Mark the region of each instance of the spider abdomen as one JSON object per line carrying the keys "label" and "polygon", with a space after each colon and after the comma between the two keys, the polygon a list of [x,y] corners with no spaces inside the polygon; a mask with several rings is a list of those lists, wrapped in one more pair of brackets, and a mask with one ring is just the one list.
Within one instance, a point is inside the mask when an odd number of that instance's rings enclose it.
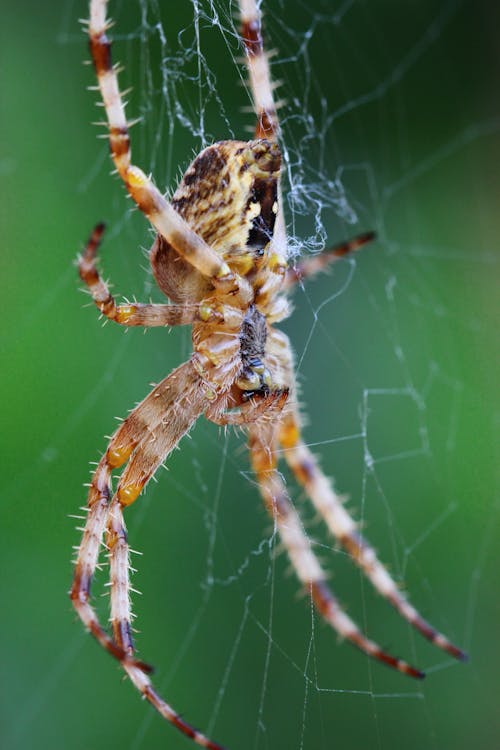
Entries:
{"label": "spider abdomen", "polygon": [[[281,161],[279,146],[274,142],[263,140],[250,141],[222,141],[205,148],[188,167],[171,201],[175,209],[204,240],[228,263],[232,270],[244,276],[253,271],[272,238],[277,207],[277,187]],[[210,293],[211,283],[179,256],[164,238],[158,237],[150,251],[150,260],[155,278],[162,291],[174,302],[199,301]]]}

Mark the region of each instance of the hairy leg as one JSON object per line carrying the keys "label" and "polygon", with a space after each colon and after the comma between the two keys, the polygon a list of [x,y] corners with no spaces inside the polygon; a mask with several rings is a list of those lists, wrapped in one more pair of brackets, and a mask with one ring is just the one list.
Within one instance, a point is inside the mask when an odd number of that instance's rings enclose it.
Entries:
{"label": "hairy leg", "polygon": [[[255,130],[255,137],[277,142],[280,131],[279,121],[277,112],[279,104],[275,102],[273,91],[279,85],[272,82],[269,64],[269,54],[265,52],[262,31],[262,18],[260,8],[254,0],[239,0],[240,16],[240,32],[244,48],[254,111],[257,119]],[[266,304],[278,290],[282,283],[282,272],[286,267],[288,255],[288,247],[284,214],[281,178],[278,183],[278,212],[276,218],[272,242],[272,252],[270,256],[275,273],[270,273],[267,279],[259,290],[257,297],[261,304]]]}
{"label": "hairy leg", "polygon": [[202,319],[206,322],[219,322],[223,320],[223,314],[210,309],[206,310],[198,304],[187,305],[130,303],[118,305],[109,290],[108,286],[101,276],[96,266],[97,253],[101,242],[104,230],[104,224],[98,224],[94,229],[86,245],[82,254],[78,259],[78,269],[81,278],[88,288],[96,305],[102,314],[109,319],[122,325],[131,326],[142,326],[146,327],[186,325]]}
{"label": "hairy leg", "polygon": [[374,549],[358,530],[356,523],[345,509],[340,496],[334,491],[332,483],[322,472],[315,457],[300,438],[300,426],[296,415],[288,414],[284,420],[280,435],[280,441],[284,451],[284,456],[298,481],[302,485],[317,511],[323,518],[331,532],[354,561],[363,571],[376,590],[387,599],[405,620],[436,646],[458,659],[463,660],[467,658],[465,653],[429,624],[409,602],[403,594],[385,566],[379,560]]}
{"label": "hairy leg", "polygon": [[[89,602],[92,582],[98,563],[101,545],[107,518],[110,496],[111,474],[111,468],[103,456],[94,475],[90,488],[87,508],[88,512],[84,532],[78,549],[73,581],[70,596],[74,607],[78,615],[86,627],[100,644],[104,648],[116,658],[120,660],[129,659],[130,655],[114,642],[101,627],[96,612]],[[144,671],[149,671],[150,667],[144,663],[133,659],[132,662]]]}
{"label": "hairy leg", "polygon": [[238,281],[226,263],[203,239],[194,232],[141,169],[131,164],[131,156],[129,128],[117,80],[117,69],[113,66],[111,58],[111,44],[106,35],[109,25],[106,19],[107,0],[91,0],[88,28],[90,49],[107,118],[112,159],[121,178],[134,201],[156,229],[184,259],[222,290],[238,290]]}
{"label": "hairy leg", "polygon": [[[116,495],[110,504],[107,525],[106,540],[109,551],[111,592],[111,620],[115,641],[120,651],[130,657],[134,652],[131,623],[132,615],[130,604],[130,579],[129,549],[122,505]],[[224,750],[220,745],[212,741],[185,721],[170,705],[159,696],[141,665],[128,658],[120,658],[121,663],[133,684],[164,718],[200,746],[216,750]]]}
{"label": "hairy leg", "polygon": [[315,255],[310,256],[300,260],[296,265],[287,269],[282,288],[286,290],[293,288],[297,283],[314,276],[321,272],[326,270],[334,263],[354,252],[375,239],[375,232],[367,232],[353,238]]}
{"label": "hairy leg", "polygon": [[272,83],[269,66],[268,57],[264,49],[261,15],[260,10],[255,0],[239,0],[241,27],[241,35],[245,50],[254,110],[257,118],[255,137],[270,140],[276,140],[279,132],[279,123],[276,104],[274,100],[273,90],[277,85]]}
{"label": "hairy leg", "polygon": [[[86,627],[102,645],[114,656],[120,659],[125,658],[122,650],[112,641],[99,624],[96,612],[89,601],[92,581],[97,565],[111,497],[111,472],[128,461],[136,447],[151,439],[150,427],[160,424],[173,402],[181,396],[188,378],[193,382],[196,376],[190,363],[186,363],[165,378],[130,414],[115,432],[111,439],[105,454],[101,459],[92,478],[89,490],[87,506],[88,512],[82,540],[78,549],[73,582],[70,595],[74,608]],[[203,410],[200,402],[198,414]]]}
{"label": "hairy leg", "polygon": [[[234,395],[226,394],[212,404],[205,412],[205,418],[220,426],[239,426],[255,422],[258,418],[267,416],[271,418],[278,412],[282,410],[288,397],[288,389],[277,389],[265,394],[256,394],[244,401],[242,397],[244,392],[236,387],[233,391]],[[231,411],[237,407],[239,411]]]}
{"label": "hairy leg", "polygon": [[[331,532],[357,565],[361,568],[376,590],[389,601],[400,614],[405,619],[428,640],[457,659],[466,660],[466,654],[430,625],[408,601],[385,567],[379,560],[374,549],[358,530],[356,523],[345,509],[341,497],[336,493],[332,482],[321,470],[316,458],[302,440],[300,414],[296,403],[290,405],[280,422],[278,439],[283,449],[284,457],[299,483],[304,489]],[[291,378],[293,370],[293,358],[289,344],[280,351],[283,370],[288,373],[287,378]]]}
{"label": "hairy leg", "polygon": [[[115,433],[92,481],[89,497],[90,512],[77,560],[71,598],[77,612],[85,624],[103,647],[120,662],[135,686],[160,713],[165,718],[196,743],[212,750],[222,750],[221,746],[213,742],[185,722],[155,691],[147,675],[151,668],[134,658],[131,621],[129,569],[129,550],[122,507],[133,502],[147,482],[201,413],[205,402],[205,387],[189,361],[177,369],[153,390],[148,396],[129,416]],[[111,603],[111,617],[114,639],[110,639],[100,624],[95,610],[89,603],[91,581],[97,564],[102,537],[105,529],[110,565]],[[110,503],[111,470],[128,462],[118,484],[117,490]]]}
{"label": "hairy leg", "polygon": [[251,461],[267,511],[273,519],[297,575],[306,590],[310,592],[313,602],[323,618],[338,634],[347,639],[366,654],[405,674],[417,678],[422,678],[424,674],[404,661],[388,654],[377,644],[364,636],[357,626],[342,609],[326,582],[326,576],[311,547],[310,541],[303,529],[298,515],[291,503],[282,478],[276,469],[277,459],[277,423],[260,421],[249,428],[250,439],[249,444]]}

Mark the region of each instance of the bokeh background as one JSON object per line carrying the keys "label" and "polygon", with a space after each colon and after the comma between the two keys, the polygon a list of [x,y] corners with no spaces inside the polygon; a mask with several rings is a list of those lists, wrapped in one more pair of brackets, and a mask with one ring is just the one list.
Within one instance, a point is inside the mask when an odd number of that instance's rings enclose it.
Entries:
{"label": "bokeh background", "polygon": [[[377,244],[295,295],[296,313],[284,326],[295,344],[303,400],[310,416],[305,438],[315,446],[385,561],[427,617],[471,652],[469,665],[455,664],[417,637],[370,589],[305,508],[308,528],[342,601],[371,636],[428,671],[426,683],[415,684],[354,652],[318,621],[277,549],[249,470],[242,440],[202,421],[127,516],[132,547],[142,551],[134,584],[144,595],[135,597],[140,655],[157,666],[156,685],[185,717],[233,750],[418,749],[498,747],[498,530],[499,506],[494,471],[498,416],[495,383],[498,365],[494,319],[498,274],[500,117],[497,7],[491,2],[346,2],[266,3],[269,46],[278,50],[273,69],[282,80],[284,130],[296,200],[287,212],[295,239],[318,240],[316,218],[332,241],[372,227],[380,233]],[[116,178],[110,178],[106,142],[96,140],[92,70],[80,64],[88,53],[76,19],[87,16],[85,3],[67,0],[43,3],[21,0],[2,5],[0,163],[2,181],[0,276],[3,322],[0,336],[2,404],[0,740],[4,750],[186,749],[190,743],[162,722],[123,679],[119,669],[82,630],[69,605],[71,546],[78,542],[73,515],[84,502],[89,460],[97,460],[116,421],[190,351],[187,331],[124,331],[101,324],[80,289],[73,260],[95,221],[105,219],[110,226],[101,261],[118,294],[156,299],[142,251],[152,240],[144,219],[131,209]],[[134,85],[128,112],[146,117],[133,133],[137,161],[169,188],[205,140],[243,135],[252,118],[240,110],[246,99],[226,2],[134,3],[114,3],[116,58],[127,64],[121,86]]]}

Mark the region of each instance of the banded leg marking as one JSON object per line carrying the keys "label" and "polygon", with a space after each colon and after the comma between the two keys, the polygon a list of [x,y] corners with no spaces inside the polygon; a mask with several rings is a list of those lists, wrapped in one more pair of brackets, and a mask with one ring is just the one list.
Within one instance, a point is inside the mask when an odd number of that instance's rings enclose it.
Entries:
{"label": "banded leg marking", "polygon": [[[273,92],[277,84],[272,82],[268,60],[269,56],[264,49],[261,12],[255,0],[239,0],[240,14],[240,33],[245,51],[247,67],[254,111],[257,119],[255,130],[255,137],[273,141],[277,140],[280,133],[279,120],[277,112],[278,106],[275,102]],[[272,272],[257,296],[262,304],[267,304],[280,288],[283,280],[281,270],[286,267],[288,255],[288,245],[283,207],[281,178],[278,182],[278,211],[275,222],[272,245],[273,266],[276,270],[276,275]]]}
{"label": "banded leg marking", "polygon": [[[102,646],[119,661],[135,686],[160,714],[196,743],[212,750],[223,750],[222,746],[214,742],[188,724],[155,691],[147,675],[152,669],[143,662],[135,659],[131,625],[132,615],[130,604],[129,550],[122,506],[133,502],[149,479],[201,413],[204,402],[204,387],[189,361],[177,369],[153,390],[143,402],[133,411],[116,432],[94,475],[89,495],[90,510],[77,564],[71,598],[78,614]],[[114,640],[110,638],[99,623],[96,613],[88,603],[91,579],[96,566],[100,544],[105,527],[110,566],[111,616]],[[110,503],[111,470],[128,462],[119,482],[116,493]]]}
{"label": "banded leg marking", "polygon": [[360,533],[355,522],[344,508],[342,500],[334,491],[331,482],[322,472],[315,457],[300,438],[299,416],[289,413],[284,421],[280,434],[280,442],[284,449],[284,456],[299,483],[303,486],[314,507],[324,520],[333,536],[337,539],[354,561],[361,569],[377,591],[390,602],[403,618],[407,621],[429,641],[455,658],[464,661],[468,656],[425,620],[403,595],[385,567],[379,560],[374,549]]}
{"label": "banded leg marking", "polygon": [[[133,452],[119,482],[116,494],[111,503],[108,520],[107,538],[109,550],[111,579],[111,613],[114,636],[121,650],[128,654],[133,653],[130,599],[129,564],[129,551],[123,515],[123,506],[134,501],[149,479],[186,432],[201,412],[201,402],[196,406],[198,380],[193,376],[193,381],[190,385],[184,378],[178,378],[178,385],[184,388],[183,395],[177,394],[167,411],[160,413],[161,421],[157,422],[153,431],[145,435]],[[145,672],[126,660],[121,660],[123,667],[134,685],[162,716],[197,744],[215,750],[222,750],[221,746],[211,740],[183,720],[176,711],[157,694]]]}
{"label": "banded leg marking", "polygon": [[126,529],[121,506],[115,495],[110,505],[107,521],[106,536],[107,547],[109,551],[110,574],[111,621],[115,641],[125,654],[134,654],[134,648],[131,625],[133,617],[131,609],[129,573],[130,569],[129,552]]}
{"label": "banded leg marking", "polygon": [[101,95],[108,120],[111,156],[120,176],[124,179],[131,160],[129,131],[124,107],[119,88],[117,76],[117,70],[113,67],[111,57],[111,44],[106,35],[110,24],[106,20],[107,0],[92,0],[90,7],[90,18],[88,28],[90,50],[98,80]]}
{"label": "banded leg marking", "polygon": [[[102,223],[95,227],[86,245],[82,254],[78,259],[78,268],[81,279],[87,286],[98,309],[109,319],[119,324],[127,326],[146,326],[144,327],[186,325],[200,319],[200,306],[196,304],[189,306],[185,305],[130,303],[118,305],[105,282],[100,275],[96,265],[97,252],[101,242],[105,227]],[[223,315],[211,310],[203,316],[204,322],[223,321]]]}
{"label": "banded leg marking", "polygon": [[75,610],[85,626],[104,649],[108,651],[112,656],[121,661],[125,660],[132,665],[143,671],[148,672],[151,668],[143,662],[134,659],[110,638],[101,626],[95,608],[89,603],[92,582],[98,563],[101,546],[108,513],[111,479],[111,468],[105,455],[101,460],[94,475],[89,492],[88,513],[82,540],[78,551],[70,597]]}
{"label": "banded leg marking", "polygon": [[135,449],[150,438],[148,424],[159,425],[172,404],[187,387],[189,383],[194,384],[199,379],[189,362],[175,370],[157,386],[131,413],[115,432],[104,455],[101,459],[91,481],[88,498],[88,513],[81,544],[78,551],[70,597],[74,607],[84,624],[105,649],[120,660],[126,656],[120,648],[112,641],[99,624],[96,612],[89,603],[92,580],[98,563],[100,548],[102,542],[111,495],[111,472],[128,461]]}
{"label": "banded leg marking", "polygon": [[[126,529],[123,517],[123,509],[116,495],[110,505],[107,529],[107,541],[109,550],[111,590],[111,615],[114,637],[121,651],[129,655],[134,651],[131,622],[132,614],[130,605],[129,552]],[[160,715],[200,746],[216,750],[224,750],[220,745],[212,741],[185,721],[176,711],[157,694],[147,674],[128,659],[121,659],[122,665],[136,689],[153,705]]]}
{"label": "banded leg marking", "polygon": [[133,684],[156,710],[165,719],[195,743],[210,750],[225,750],[223,746],[211,740],[186,722],[167,702],[162,699],[154,689],[147,675],[141,670],[125,662],[123,666]]}
{"label": "banded leg marking", "polygon": [[366,232],[351,239],[337,245],[323,252],[305,258],[300,261],[294,266],[287,269],[282,289],[287,290],[293,288],[297,283],[314,276],[323,271],[327,270],[331,265],[359,249],[376,238],[375,232]]}
{"label": "banded leg marking", "polygon": [[241,35],[245,50],[250,83],[254,107],[257,118],[257,123],[254,137],[271,140],[276,140],[279,132],[279,124],[276,106],[273,95],[273,88],[277,87],[272,82],[269,68],[268,55],[265,53],[262,34],[261,14],[254,0],[240,0],[241,28]]}
{"label": "banded leg marking", "polygon": [[404,661],[389,654],[373,641],[365,637],[354,622],[342,609],[326,582],[326,576],[312,549],[311,544],[301,525],[300,518],[290,502],[284,483],[276,469],[276,456],[272,433],[276,425],[264,426],[260,424],[250,430],[250,450],[252,463],[267,511],[274,520],[279,533],[297,575],[306,590],[311,592],[313,602],[324,619],[339,635],[348,640],[363,652],[400,672],[418,679],[425,677],[424,673]]}
{"label": "banded leg marking", "polygon": [[134,685],[159,712],[166,719],[197,744],[212,750],[224,750],[221,746],[209,739],[182,719],[177,712],[156,693],[140,662],[118,656],[122,652],[128,656],[132,655],[134,651],[131,632],[131,624],[132,614],[130,609],[129,552],[122,508],[115,496],[110,507],[108,521],[107,538],[109,550],[111,581],[111,613],[114,636],[119,648],[116,654]]}
{"label": "banded leg marking", "polygon": [[239,288],[238,281],[225,261],[199,236],[189,226],[140,168],[131,164],[130,140],[125,111],[118,84],[116,68],[112,66],[111,51],[111,43],[106,35],[109,25],[106,20],[107,0],[91,0],[88,31],[90,48],[100,91],[108,122],[111,155],[116,168],[128,191],[137,205],[156,229],[175,249],[186,261],[224,290],[235,291]]}

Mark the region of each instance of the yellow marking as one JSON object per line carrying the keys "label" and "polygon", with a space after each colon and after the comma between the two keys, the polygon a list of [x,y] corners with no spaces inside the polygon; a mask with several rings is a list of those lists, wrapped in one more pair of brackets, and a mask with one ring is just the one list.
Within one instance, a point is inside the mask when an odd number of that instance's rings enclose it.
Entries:
{"label": "yellow marking", "polygon": [[238,388],[244,391],[249,390],[255,390],[259,388],[260,384],[260,376],[254,371],[247,371],[244,376],[239,378],[235,381]]}
{"label": "yellow marking", "polygon": [[133,443],[111,450],[108,450],[107,457],[107,461],[108,465],[112,468],[117,468],[127,461],[131,454],[134,447]]}
{"label": "yellow marking", "polygon": [[126,180],[130,186],[139,188],[144,186],[148,184],[148,179],[145,174],[139,167],[131,166],[127,171],[126,176]]}
{"label": "yellow marking", "polygon": [[224,353],[218,353],[211,349],[208,344],[206,347],[202,345],[197,349],[215,366],[225,359]]}
{"label": "yellow marking", "polygon": [[199,308],[199,318],[205,322],[209,321],[214,313],[214,309],[210,304],[202,303]]}
{"label": "yellow marking", "polygon": [[106,535],[106,546],[109,551],[115,547],[118,540],[118,536],[115,532],[111,532]]}
{"label": "yellow marking", "polygon": [[272,253],[269,258],[269,269],[275,273],[284,273],[287,268],[287,263],[283,256],[278,253]]}
{"label": "yellow marking", "polygon": [[264,370],[262,374],[262,379],[265,384],[270,388],[274,387],[273,386],[273,383],[272,376],[270,372],[267,368],[264,368]]}
{"label": "yellow marking", "polygon": [[220,279],[225,277],[229,277],[232,275],[229,267],[226,263],[222,263],[215,277]]}
{"label": "yellow marking", "polygon": [[254,267],[254,258],[251,253],[247,253],[240,256],[234,257],[236,258],[231,258],[231,262],[236,272],[241,275],[245,275],[251,271]]}
{"label": "yellow marking", "polygon": [[119,501],[123,506],[127,506],[133,503],[137,498],[141,492],[144,484],[131,484],[123,487],[119,488],[118,493],[117,492]]}
{"label": "yellow marking", "polygon": [[269,479],[273,479],[274,470],[277,464],[277,456],[273,451],[260,449],[253,457],[252,461],[254,469],[260,481],[264,483]]}
{"label": "yellow marking", "polygon": [[133,305],[120,305],[117,310],[116,321],[119,323],[124,323],[128,321],[137,311],[137,307]]}
{"label": "yellow marking", "polygon": [[293,448],[297,443],[300,437],[300,432],[298,426],[294,423],[289,423],[284,426],[280,432],[280,442],[284,448]]}

